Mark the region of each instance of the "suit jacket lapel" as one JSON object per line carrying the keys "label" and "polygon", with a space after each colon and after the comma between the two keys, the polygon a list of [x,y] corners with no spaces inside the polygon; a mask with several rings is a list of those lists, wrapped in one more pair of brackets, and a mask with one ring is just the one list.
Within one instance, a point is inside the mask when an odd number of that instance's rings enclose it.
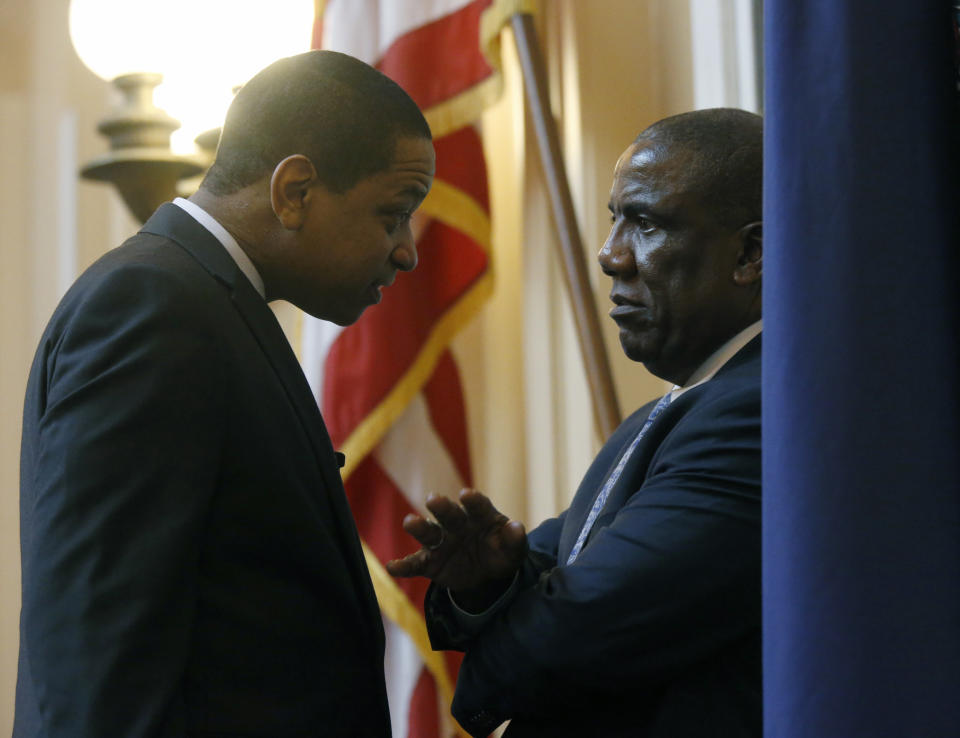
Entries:
{"label": "suit jacket lapel", "polygon": [[375,634],[383,632],[375,595],[353,518],[348,505],[339,472],[339,465],[317,404],[293,351],[273,313],[216,238],[188,214],[176,205],[164,204],[148,221],[141,230],[174,240],[198,260],[202,266],[229,289],[231,299],[261,347],[283,386],[315,452],[318,469],[329,492],[326,496],[359,594],[366,607]]}
{"label": "suit jacket lapel", "polygon": [[[663,440],[666,433],[680,422],[689,409],[696,403],[700,392],[706,391],[708,384],[735,370],[751,360],[759,358],[761,347],[761,334],[752,339],[726,362],[707,383],[689,390],[690,394],[684,393],[663,411],[663,415],[655,422],[641,440],[622,471],[621,480],[612,490],[605,507],[600,516],[619,509],[627,498],[635,492],[638,478],[644,480],[649,472],[649,465],[659,445]],[[658,427],[660,420],[664,424]]]}
{"label": "suit jacket lapel", "polygon": [[[619,509],[628,497],[638,490],[638,479],[645,480],[648,469],[639,466],[649,464],[652,454],[664,437],[663,433],[657,431],[657,422],[662,422],[673,428],[687,411],[678,409],[683,405],[682,397],[677,399],[678,407],[668,406],[640,441],[622,470],[619,480],[615,483],[605,504],[587,537],[586,543],[603,527],[604,517]],[[558,547],[560,561],[565,561],[580,531],[592,504],[606,478],[639,431],[658,400],[653,400],[642,408],[610,438],[610,443],[616,445],[618,452],[605,464],[602,477],[593,476],[590,480],[592,491],[586,503],[580,504],[580,494],[579,490],[562,531]],[[762,334],[752,339],[723,365],[711,381],[726,374],[759,357],[761,349]]]}
{"label": "suit jacket lapel", "polygon": [[317,458],[317,463],[328,493],[327,498],[336,521],[342,544],[349,553],[346,558],[363,601],[370,603],[369,614],[379,624],[380,620],[376,597],[366,564],[354,520],[348,504],[339,471],[339,464],[316,401],[293,351],[273,313],[244,277],[231,296],[237,308],[247,323],[284,386],[305,431],[310,436]]}
{"label": "suit jacket lapel", "polygon": [[633,414],[619,426],[603,447],[585,475],[566,514],[558,543],[558,561],[566,562],[592,506],[603,485],[621,457],[642,427],[647,417],[658,400],[653,400]]}
{"label": "suit jacket lapel", "polygon": [[[645,479],[649,469],[637,467],[649,464],[653,455],[667,432],[679,423],[688,410],[696,403],[700,392],[706,391],[708,385],[760,356],[762,334],[753,338],[727,361],[708,382],[693,388],[679,397],[664,410],[662,415],[653,424],[641,440],[623,469],[620,482],[612,490],[607,503],[613,509],[619,509],[625,498],[635,492],[637,477]],[[663,426],[657,426],[662,420]],[[621,485],[628,485],[625,490]],[[601,516],[607,511],[606,506]],[[650,406],[651,411],[655,400]]]}

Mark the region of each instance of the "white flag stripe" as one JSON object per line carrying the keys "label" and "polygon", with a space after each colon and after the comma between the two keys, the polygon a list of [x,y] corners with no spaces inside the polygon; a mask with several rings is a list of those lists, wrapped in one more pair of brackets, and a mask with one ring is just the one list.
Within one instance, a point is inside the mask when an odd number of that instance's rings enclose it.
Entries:
{"label": "white flag stripe", "polygon": [[427,404],[422,394],[417,394],[399,418],[384,436],[374,454],[381,467],[416,510],[423,510],[423,503],[429,493],[456,495],[464,484],[443,442],[437,434],[430,419]]}
{"label": "white flag stripe", "polygon": [[391,0],[383,4],[377,0],[328,0],[325,7],[322,40],[323,48],[348,53],[370,64],[374,64],[382,57],[397,38],[420,27],[459,10],[470,4],[471,0]]}
{"label": "white flag stripe", "polygon": [[384,616],[383,621],[386,640],[384,665],[387,678],[386,683],[393,738],[409,738],[407,734],[411,699],[424,665],[412,640],[402,628]]}
{"label": "white flag stripe", "polygon": [[343,327],[327,321],[321,320],[304,313],[301,337],[301,364],[308,382],[319,405],[321,404],[325,366],[328,352],[336,339],[343,330]]}

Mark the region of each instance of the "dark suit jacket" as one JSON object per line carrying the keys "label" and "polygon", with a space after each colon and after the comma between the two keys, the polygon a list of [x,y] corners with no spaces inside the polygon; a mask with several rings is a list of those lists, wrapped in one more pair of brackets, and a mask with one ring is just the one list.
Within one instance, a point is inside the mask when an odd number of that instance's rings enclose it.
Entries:
{"label": "dark suit jacket", "polygon": [[179,207],[162,206],[140,233],[87,269],[65,296],[42,337],[30,375],[25,404],[21,467],[21,528],[23,594],[14,738],[170,736],[388,736],[390,731],[384,682],[382,622],[325,426],[298,363],[273,314],[216,239]]}
{"label": "dark suit jacket", "polygon": [[760,341],[759,336],[732,358],[711,380],[682,394],[655,420],[623,470],[574,565],[564,564],[600,487],[653,408],[653,402],[636,412],[617,429],[591,465],[569,509],[530,533],[531,552],[523,570],[517,595],[473,639],[466,636],[452,619],[446,591],[434,587],[427,595],[428,626],[434,647],[466,650],[453,705],[454,716],[475,736],[485,735],[503,720],[513,718],[507,736],[628,736],[646,738],[735,738],[761,735],[760,575],[761,414],[760,391]]}

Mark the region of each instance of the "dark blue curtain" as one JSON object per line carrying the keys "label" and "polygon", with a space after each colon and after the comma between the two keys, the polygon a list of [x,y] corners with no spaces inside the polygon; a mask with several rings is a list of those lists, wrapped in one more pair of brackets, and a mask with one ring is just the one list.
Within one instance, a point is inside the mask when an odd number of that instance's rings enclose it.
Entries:
{"label": "dark blue curtain", "polygon": [[960,366],[958,319],[958,118],[951,3],[941,0],[766,0],[764,25],[766,70],[764,356],[764,646],[766,738],[957,738],[960,734]]}

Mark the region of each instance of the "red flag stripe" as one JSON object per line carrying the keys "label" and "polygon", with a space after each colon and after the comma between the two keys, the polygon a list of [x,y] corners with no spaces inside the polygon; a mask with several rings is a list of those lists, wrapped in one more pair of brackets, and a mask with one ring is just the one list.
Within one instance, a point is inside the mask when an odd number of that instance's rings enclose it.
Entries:
{"label": "red flag stripe", "polygon": [[[456,230],[434,220],[418,243],[422,262],[415,271],[398,275],[396,283],[385,292],[379,309],[366,311],[359,321],[342,332],[332,346],[327,357],[322,402],[325,417],[334,445],[343,447],[356,426],[374,411],[413,363],[438,320],[487,269],[488,256],[473,240]],[[369,372],[370,365],[377,366],[377,373]],[[342,387],[351,387],[350,393],[343,392]]]}
{"label": "red flag stripe", "polygon": [[484,211],[489,212],[489,198],[486,168],[481,139],[476,129],[472,126],[467,126],[433,141],[436,153],[436,179],[452,184],[475,201]]}
{"label": "red flag stripe", "polygon": [[[482,14],[491,4],[491,0],[478,0],[459,10],[401,36],[392,44],[376,66],[402,86],[424,111],[450,98],[486,79],[493,71],[480,47],[480,22]],[[444,59],[443,67],[438,69],[436,59]]]}
{"label": "red flag stripe", "polygon": [[441,730],[439,712],[439,701],[435,682],[429,670],[424,668],[420,674],[410,702],[408,717],[407,735],[411,738],[441,735]]}
{"label": "red flag stripe", "polygon": [[[345,484],[347,495],[361,538],[381,563],[416,550],[416,544],[402,529],[401,522],[407,514],[422,512],[414,508],[373,456],[368,456],[357,467]],[[419,577],[412,579],[400,579],[395,581],[418,612],[423,613],[423,599],[429,584],[427,580]]]}
{"label": "red flag stripe", "polygon": [[[448,487],[458,477],[467,485],[471,484],[470,459],[462,390],[456,366],[448,347],[453,336],[474,314],[493,286],[488,261],[490,229],[486,173],[481,141],[472,123],[501,86],[497,74],[498,32],[511,13],[529,9],[527,0],[475,0],[405,33],[444,4],[416,7],[425,18],[414,22],[409,14],[397,15],[394,5],[336,5],[330,0],[331,13],[315,25],[315,39],[326,33],[329,41],[348,54],[353,49],[371,58],[386,48],[376,65],[405,88],[423,109],[434,133],[438,164],[435,186],[421,210],[433,221],[417,241],[422,262],[415,272],[402,275],[384,295],[383,304],[340,333],[325,356],[321,404],[334,444],[347,454],[347,466],[342,470],[349,499],[384,615],[410,637],[426,667],[412,687],[407,731],[410,738],[432,738],[451,726],[438,716],[446,714],[461,656],[431,652],[421,612],[427,580],[392,580],[382,563],[416,548],[400,527],[404,516],[418,507],[427,486]],[[422,467],[413,464],[400,441],[404,438],[419,448],[430,449]],[[437,692],[443,693],[444,708],[438,713]],[[375,19],[363,26],[365,7]]]}
{"label": "red flag stripe", "polygon": [[[396,284],[384,292],[383,303],[378,310],[367,311],[356,324],[343,332],[332,347],[325,374],[322,404],[334,443],[342,446],[356,427],[382,401],[401,375],[408,370],[438,316],[458,300],[470,281],[479,277],[487,268],[487,254],[475,239],[484,237],[484,223],[480,221],[488,210],[487,187],[482,148],[476,131],[469,127],[438,140],[438,175],[435,193],[439,198],[446,190],[439,185],[445,180],[453,181],[467,206],[459,216],[451,203],[444,203],[443,214],[468,223],[470,200],[476,204],[475,225],[467,228],[473,233],[462,233],[435,220],[419,241],[420,265],[413,273],[399,275]],[[358,383],[358,378],[365,376],[371,356],[376,356],[378,371],[374,384]],[[362,389],[344,397],[336,389],[342,381],[350,382],[349,386]],[[387,341],[393,350],[385,357],[370,353],[381,353],[382,341]],[[404,321],[394,320],[395,315],[407,316]]]}

